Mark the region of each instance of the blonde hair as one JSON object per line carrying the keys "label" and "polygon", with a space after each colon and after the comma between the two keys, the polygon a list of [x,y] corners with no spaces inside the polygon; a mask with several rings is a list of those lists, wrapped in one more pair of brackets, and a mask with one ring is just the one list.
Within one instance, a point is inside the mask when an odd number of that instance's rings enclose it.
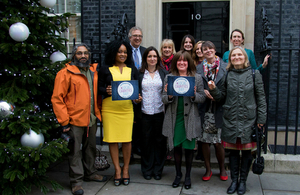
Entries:
{"label": "blonde hair", "polygon": [[160,51],[160,55],[163,56],[163,51],[162,53],[163,48],[166,44],[169,45],[173,46],[172,47],[172,51],[173,49],[172,54],[175,54],[176,53],[175,46],[175,45],[172,39],[163,39],[162,43],[161,44]]}
{"label": "blonde hair", "polygon": [[235,47],[230,51],[228,59],[228,64],[226,68],[228,70],[232,69],[235,67],[232,65],[231,58],[232,52],[237,49],[240,49],[242,52],[245,58],[245,61],[243,65],[243,68],[245,68],[249,66],[249,63],[248,56],[245,50],[240,46],[237,46]]}
{"label": "blonde hair", "polygon": [[201,40],[199,41],[195,44],[193,49],[192,52],[192,58],[194,61],[194,62],[196,66],[199,60],[199,58],[196,53],[196,48],[197,50],[198,45],[203,43],[206,42]]}

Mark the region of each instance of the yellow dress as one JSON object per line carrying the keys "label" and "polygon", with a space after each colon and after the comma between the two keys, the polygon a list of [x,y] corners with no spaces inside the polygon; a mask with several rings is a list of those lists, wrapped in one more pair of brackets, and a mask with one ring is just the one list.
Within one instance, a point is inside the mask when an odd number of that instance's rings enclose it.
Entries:
{"label": "yellow dress", "polygon": [[[132,100],[123,100],[113,101],[111,96],[104,99],[102,105],[102,110],[103,128],[104,136],[103,141],[110,143],[127,142],[131,142],[132,138],[132,130],[134,118]],[[132,69],[127,67],[123,67],[122,74],[121,73],[118,66],[114,66],[109,68],[113,79],[113,81],[118,81],[131,80],[131,73]]]}

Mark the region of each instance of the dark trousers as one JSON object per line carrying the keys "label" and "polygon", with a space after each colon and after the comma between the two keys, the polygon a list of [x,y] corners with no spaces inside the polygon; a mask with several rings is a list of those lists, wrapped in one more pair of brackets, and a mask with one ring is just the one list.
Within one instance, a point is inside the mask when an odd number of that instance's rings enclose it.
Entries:
{"label": "dark trousers", "polygon": [[[69,161],[69,174],[71,186],[73,187],[77,185],[82,185],[83,177],[90,177],[96,174],[97,170],[94,166],[96,153],[96,124],[89,128],[89,133],[87,138],[87,127],[80,127],[71,125],[71,130],[67,133],[73,138],[74,142],[68,146],[70,150],[68,157]],[[80,149],[82,143],[82,152]]]}
{"label": "dark trousers", "polygon": [[162,128],[164,117],[164,112],[152,115],[142,114],[142,139],[141,146],[142,144],[141,166],[141,170],[144,175],[161,175],[162,173],[166,156],[166,138],[162,134]]}

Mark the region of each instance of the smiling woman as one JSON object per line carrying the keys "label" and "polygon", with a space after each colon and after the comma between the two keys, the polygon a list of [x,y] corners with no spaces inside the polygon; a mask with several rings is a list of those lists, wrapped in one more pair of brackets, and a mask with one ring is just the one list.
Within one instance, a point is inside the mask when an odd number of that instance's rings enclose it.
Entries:
{"label": "smiling woman", "polygon": [[[262,74],[262,72],[266,67],[268,64],[268,60],[270,56],[271,55],[266,55],[263,62],[260,66],[257,67],[257,66],[254,54],[252,50],[246,48],[244,49],[248,57],[250,65],[251,65],[252,69],[256,69],[260,71]],[[245,40],[244,34],[241,30],[237,29],[236,29],[232,31],[230,37],[230,41],[233,45],[234,47],[238,46],[242,47],[244,44],[244,38]],[[229,52],[231,51],[226,51],[223,56],[223,60],[226,62],[228,62],[229,58]]]}
{"label": "smiling woman", "polygon": [[[182,156],[182,149],[185,148],[186,170],[184,186],[187,190],[191,188],[191,182],[190,173],[191,171],[196,137],[200,136],[201,123],[199,120],[199,114],[197,110],[197,104],[205,101],[205,95],[203,91],[203,84],[201,76],[196,73],[195,66],[190,54],[186,51],[180,51],[175,54],[172,62],[171,71],[164,80],[164,88],[162,96],[163,101],[167,106],[163,127],[163,133],[168,139],[168,147],[170,151],[174,148],[174,152],[176,175],[175,179],[172,185],[174,188],[179,186],[182,176],[181,168]],[[195,77],[195,83],[193,96],[171,96],[167,94],[168,78],[170,76],[191,76]]]}
{"label": "smiling woman", "polygon": [[160,57],[158,51],[153,47],[148,47],[145,51],[142,57],[142,66],[140,70],[139,79],[139,84],[140,92],[143,98],[141,105],[142,116],[141,118],[142,128],[140,129],[141,133],[141,170],[145,179],[150,180],[153,175],[155,179],[160,181],[164,165],[166,150],[166,140],[162,133],[162,125],[164,117],[164,105],[162,101],[162,97],[163,83],[164,78],[168,73],[166,70],[160,67]]}
{"label": "smiling woman", "polygon": [[200,138],[199,138],[202,143],[202,148],[205,164],[206,169],[206,173],[203,175],[202,180],[206,181],[210,180],[212,174],[210,162],[210,144],[213,144],[215,148],[215,151],[219,166],[220,172],[220,180],[227,180],[228,178],[227,174],[225,170],[224,162],[225,160],[224,149],[221,143],[222,121],[223,123],[222,116],[222,102],[216,102],[209,92],[208,83],[214,81],[218,87],[221,83],[221,79],[226,73],[226,68],[227,64],[222,61],[216,54],[216,48],[214,44],[210,41],[204,41],[202,45],[201,49],[203,53],[204,59],[201,65],[197,66],[197,71],[202,77],[204,85],[204,91],[206,95],[206,101],[198,105],[200,115],[202,124],[204,124],[200,134]]}
{"label": "smiling woman", "polygon": [[[115,170],[114,183],[118,187],[122,181],[124,185],[128,185],[130,183],[129,170],[129,166],[131,150],[132,131],[133,123],[133,107],[132,100],[112,101],[112,89],[111,82],[114,81],[138,80],[138,73],[136,67],[131,65],[131,58],[126,57],[131,55],[131,47],[128,42],[121,40],[115,40],[108,45],[105,56],[105,63],[109,66],[102,66],[99,72],[99,94],[104,96],[102,104],[102,114],[104,134],[103,142],[104,141],[109,143],[109,148]],[[122,143],[122,149],[124,161],[124,165],[121,170],[119,162],[119,150],[118,143]],[[123,171],[123,180],[121,177]]]}
{"label": "smiling woman", "polygon": [[[216,102],[225,102],[223,106],[223,121],[221,139],[222,137],[222,146],[230,151],[229,162],[230,160],[230,170],[232,182],[227,191],[228,194],[232,194],[237,191],[237,194],[244,194],[246,191],[246,181],[252,162],[251,150],[256,147],[256,143],[252,141],[251,137],[253,126],[257,126],[260,128],[266,121],[266,103],[262,77],[258,70],[252,71],[248,63],[248,57],[243,47],[237,46],[230,51],[229,56],[229,60],[227,68],[228,72],[227,76],[221,80],[221,84],[217,85],[213,81],[209,86],[209,91]],[[240,175],[240,181],[237,180]],[[240,152],[242,155],[240,158]]]}

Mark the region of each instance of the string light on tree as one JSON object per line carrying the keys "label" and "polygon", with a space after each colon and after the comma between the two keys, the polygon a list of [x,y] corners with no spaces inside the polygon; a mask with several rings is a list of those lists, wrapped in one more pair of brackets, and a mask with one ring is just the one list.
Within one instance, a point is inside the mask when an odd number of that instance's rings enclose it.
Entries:
{"label": "string light on tree", "polygon": [[28,37],[30,33],[28,28],[24,23],[18,22],[13,24],[12,24],[9,29],[9,34],[12,39],[19,42],[25,41]]}

